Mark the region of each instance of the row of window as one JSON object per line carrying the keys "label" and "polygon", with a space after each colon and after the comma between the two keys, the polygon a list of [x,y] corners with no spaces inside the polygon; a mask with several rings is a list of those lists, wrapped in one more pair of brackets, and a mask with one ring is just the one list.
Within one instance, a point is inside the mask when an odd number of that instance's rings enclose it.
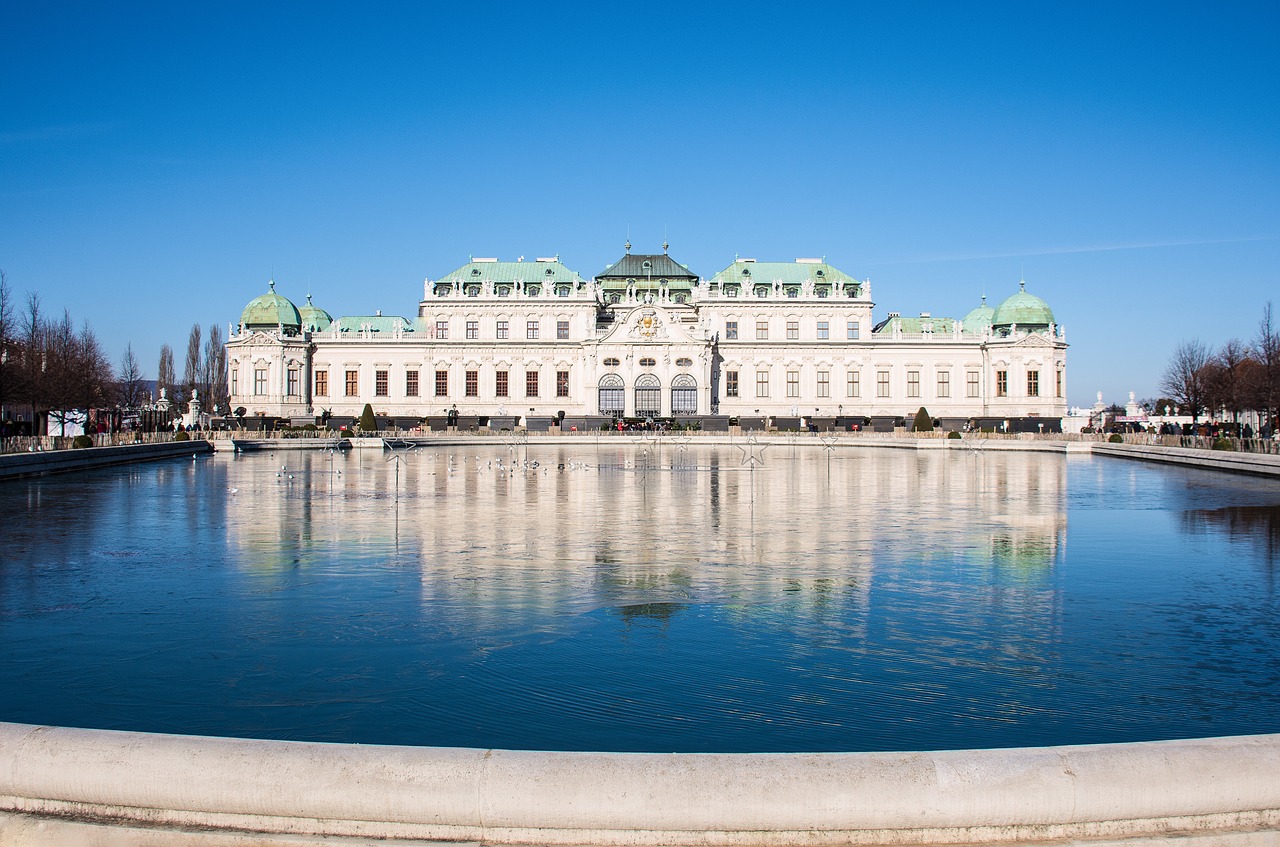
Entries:
{"label": "row of window", "polygon": [[[757,319],[755,326],[755,340],[769,340],[770,321],[766,319]],[[788,319],[786,323],[786,340],[800,340],[800,324],[799,320]],[[860,322],[855,320],[846,321],[845,334],[845,340],[858,340],[860,336]],[[816,324],[816,339],[821,340],[829,340],[831,336],[830,322],[826,320],[819,320]],[[738,340],[740,336],[739,322],[735,320],[725,322],[725,340]]]}
{"label": "row of window", "polygon": [[[344,373],[344,397],[360,397],[360,372],[355,369],[347,369]],[[434,397],[450,397],[450,371],[437,369],[434,373]],[[465,370],[463,379],[464,397],[479,397],[479,370]],[[379,369],[374,371],[374,397],[389,397],[389,370]],[[497,371],[494,375],[494,397],[510,397],[510,371]],[[319,370],[314,373],[314,397],[329,397],[329,371]],[[419,370],[405,370],[405,397],[420,397]],[[538,397],[540,390],[540,370],[526,370],[525,397]],[[556,397],[569,397],[569,371],[560,370],[556,372]],[[255,371],[255,394],[266,394],[266,370]],[[296,381],[290,372],[288,395],[297,395]],[[258,381],[257,374],[261,374],[261,390]]]}
{"label": "row of window", "polygon": [[[981,375],[979,371],[971,370],[966,372],[965,397],[970,398],[981,398]],[[845,397],[861,398],[861,371],[846,371]],[[725,371],[725,397],[742,397],[739,371]],[[786,398],[800,398],[800,371],[788,369],[785,376]],[[771,370],[756,370],[756,398],[770,397]],[[951,372],[939,371],[937,375],[935,398],[951,398]],[[889,370],[877,370],[876,375],[876,398],[891,398]],[[829,371],[821,370],[816,373],[817,398],[831,397],[831,375]],[[920,370],[907,370],[907,398],[921,398]],[[1026,375],[1026,397],[1040,397],[1040,371],[1028,371]],[[1008,370],[998,370],[996,374],[995,392],[997,397],[1009,397]],[[1056,376],[1055,397],[1063,397],[1062,371],[1055,371]]]}
{"label": "row of window", "polygon": [[[435,320],[434,329],[428,334],[435,339],[440,340],[449,339],[451,322],[446,319]],[[495,339],[504,340],[511,338],[510,320],[500,319],[495,322]],[[480,336],[480,320],[465,320],[465,340],[478,340]],[[531,319],[526,321],[526,340],[536,340],[541,338],[541,321]],[[570,337],[569,320],[556,320],[556,340],[568,340]]]}

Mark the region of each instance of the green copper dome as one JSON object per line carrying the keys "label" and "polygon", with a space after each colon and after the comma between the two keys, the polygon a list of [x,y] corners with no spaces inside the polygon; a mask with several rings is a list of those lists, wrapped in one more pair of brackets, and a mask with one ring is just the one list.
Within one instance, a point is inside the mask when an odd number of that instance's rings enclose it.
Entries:
{"label": "green copper dome", "polygon": [[312,304],[310,294],[308,294],[306,304],[298,310],[302,330],[306,332],[321,332],[327,330],[333,322],[332,316],[326,311]]}
{"label": "green copper dome", "polygon": [[1055,321],[1052,311],[1044,300],[1025,291],[1025,281],[1020,284],[1020,291],[1007,299],[997,307],[992,318],[992,324],[996,327],[1008,327],[1015,324],[1020,327],[1035,328],[1046,328]]}
{"label": "green copper dome", "polygon": [[275,293],[273,279],[269,284],[269,291],[249,302],[242,313],[241,322],[247,329],[274,329],[282,325],[286,331],[299,332],[302,322],[301,317],[298,310],[291,301]]}
{"label": "green copper dome", "polygon": [[983,294],[981,304],[966,315],[962,322],[964,331],[974,333],[978,333],[988,330],[992,327],[995,310],[986,304],[986,298]]}

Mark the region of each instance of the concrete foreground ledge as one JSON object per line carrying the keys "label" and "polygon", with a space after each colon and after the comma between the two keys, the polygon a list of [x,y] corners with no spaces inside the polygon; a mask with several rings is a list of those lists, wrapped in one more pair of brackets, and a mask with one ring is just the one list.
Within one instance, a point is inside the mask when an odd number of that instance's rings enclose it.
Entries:
{"label": "concrete foreground ledge", "polygon": [[1137,845],[1175,839],[1184,845],[1280,845],[1280,734],[1115,745],[935,752],[812,754],[640,754],[545,752],[281,742],[0,724],[0,844],[208,845],[341,844],[460,842],[563,845],[832,845],[1115,843]]}
{"label": "concrete foreground ledge", "polygon": [[89,469],[107,466],[209,453],[213,451],[212,444],[199,438],[183,442],[171,442],[43,451],[0,455],[0,480],[37,476],[45,474]]}

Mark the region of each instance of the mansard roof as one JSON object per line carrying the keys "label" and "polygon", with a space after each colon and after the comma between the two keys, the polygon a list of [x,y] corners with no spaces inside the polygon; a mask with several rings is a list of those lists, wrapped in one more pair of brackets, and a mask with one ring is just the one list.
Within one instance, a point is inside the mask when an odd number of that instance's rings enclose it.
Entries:
{"label": "mansard roof", "polygon": [[698,276],[686,267],[676,262],[667,254],[632,254],[628,253],[595,278],[601,281],[623,279],[636,279],[637,282],[662,279],[686,281],[696,283]]}
{"label": "mansard roof", "polygon": [[437,283],[451,283],[456,280],[464,285],[471,282],[478,283],[490,280],[496,283],[572,283],[578,286],[585,281],[577,272],[565,266],[556,257],[552,259],[538,259],[534,261],[501,261],[486,259],[472,259],[462,266],[431,281]]}
{"label": "mansard roof", "polygon": [[404,332],[414,332],[414,324],[402,316],[364,315],[338,317],[330,326],[329,330],[336,330],[341,333],[359,333],[366,330],[370,332],[386,336],[391,335],[397,331]]}
{"label": "mansard roof", "polygon": [[802,284],[806,279],[816,284],[828,284],[840,286],[847,284],[860,284],[858,280],[822,260],[797,260],[793,262],[760,262],[753,259],[736,259],[733,263],[715,275],[710,281],[714,286],[729,283],[771,283],[777,280],[783,284]]}

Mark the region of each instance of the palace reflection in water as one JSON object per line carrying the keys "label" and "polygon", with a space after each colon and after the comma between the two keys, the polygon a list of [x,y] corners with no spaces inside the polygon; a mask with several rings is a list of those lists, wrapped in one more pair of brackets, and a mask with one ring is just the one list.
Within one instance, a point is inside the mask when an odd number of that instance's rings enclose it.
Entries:
{"label": "palace reflection in water", "polygon": [[672,751],[919,749],[1136,740],[1280,730],[1280,615],[1272,582],[1274,521],[1258,523],[1279,498],[1270,482],[1095,459],[1017,453],[824,448],[805,439],[758,448],[588,439],[573,448],[523,443],[384,452],[244,454],[94,473],[87,485],[56,477],[0,488],[0,505],[16,518],[5,539],[0,593],[0,719],[137,729],[375,743]]}

